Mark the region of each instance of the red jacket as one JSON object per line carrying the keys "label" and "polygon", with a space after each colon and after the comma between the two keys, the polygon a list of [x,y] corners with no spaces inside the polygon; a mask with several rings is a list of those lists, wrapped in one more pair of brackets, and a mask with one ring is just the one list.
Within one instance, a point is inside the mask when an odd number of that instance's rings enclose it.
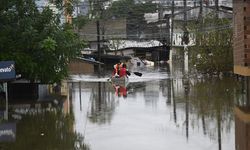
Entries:
{"label": "red jacket", "polygon": [[126,76],[125,77],[127,76],[126,69],[127,68],[121,68],[119,74],[120,77]]}

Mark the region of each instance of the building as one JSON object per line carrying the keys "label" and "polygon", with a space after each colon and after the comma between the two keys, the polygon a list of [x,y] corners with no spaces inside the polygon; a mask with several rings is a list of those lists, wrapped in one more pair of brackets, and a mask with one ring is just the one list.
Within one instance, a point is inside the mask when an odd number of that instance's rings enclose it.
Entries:
{"label": "building", "polygon": [[[100,44],[101,48],[104,47],[105,47],[106,41],[112,39],[126,39],[126,19],[110,19],[112,20],[103,21],[99,21],[99,28]],[[88,42],[88,46],[90,49],[94,49],[97,50],[97,27],[97,22],[95,21],[91,21],[89,22],[79,30],[79,35],[80,33],[81,38]]]}
{"label": "building", "polygon": [[250,1],[242,0],[234,0],[233,8],[234,12],[233,16],[234,20],[234,25],[233,23],[234,31],[234,42],[233,46],[234,52],[234,73],[237,74],[244,76],[250,76],[250,67],[249,69],[250,63]]}
{"label": "building", "polygon": [[69,73],[70,75],[79,74],[93,74],[97,69],[99,64],[102,65],[104,64],[102,63],[101,63],[97,61],[96,62],[93,58],[91,59],[82,58],[78,58],[70,62],[69,67]]}
{"label": "building", "polygon": [[250,79],[249,81],[250,71],[250,16],[250,1],[248,0],[234,0],[233,3],[233,21],[234,32],[233,41],[234,41],[233,45],[234,55],[234,73],[239,75],[246,79],[243,82],[244,87],[246,90],[246,94],[244,100],[244,102],[241,102],[241,106],[239,103],[235,108],[235,149],[238,150],[249,150],[250,148],[250,142],[249,138],[250,132],[250,114],[249,110],[250,106],[250,97],[249,93],[250,93],[249,87]]}
{"label": "building", "polygon": [[[165,62],[169,60],[169,53],[170,47],[162,44],[162,43],[156,40],[151,40],[135,41],[127,40],[123,40],[116,46],[111,45],[115,43],[111,42],[110,43],[110,48],[109,46],[110,51],[107,51],[108,54],[113,55],[128,56],[133,57],[137,57],[144,60],[149,60],[155,62],[163,61]],[[113,49],[115,47],[118,49]]]}

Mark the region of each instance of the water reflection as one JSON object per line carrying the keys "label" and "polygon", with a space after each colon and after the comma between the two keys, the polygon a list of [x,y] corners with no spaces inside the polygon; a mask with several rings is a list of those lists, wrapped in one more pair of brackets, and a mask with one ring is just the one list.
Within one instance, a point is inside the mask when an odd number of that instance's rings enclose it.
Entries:
{"label": "water reflection", "polygon": [[249,131],[250,113],[249,108],[240,107],[236,106],[235,109],[235,149],[238,150],[246,150],[250,149],[249,142],[249,135],[250,131]]}
{"label": "water reflection", "polygon": [[[16,129],[15,141],[11,142],[4,142],[2,141],[0,145],[0,149],[7,150],[21,150],[34,149],[38,150],[51,149],[84,149],[89,149],[83,142],[83,137],[79,134],[77,134],[74,130],[73,124],[74,120],[72,113],[65,115],[62,111],[55,108],[37,108],[19,107],[12,110],[12,116],[20,116],[18,120],[13,120],[13,118],[7,122],[15,123]],[[2,121],[1,126],[4,124],[6,125],[6,123]]]}
{"label": "water reflection", "polygon": [[[232,77],[220,79],[221,78],[187,78],[169,78],[161,80],[142,82],[136,82],[130,83],[127,87],[127,95],[126,99],[118,96],[114,87],[109,83],[91,83],[85,82],[81,84],[81,89],[82,95],[85,95],[85,108],[87,125],[84,134],[86,139],[93,150],[102,148],[111,150],[119,148],[124,142],[128,144],[122,149],[148,149],[148,147],[162,149],[166,149],[169,145],[175,149],[206,149],[207,148],[215,150],[232,150],[234,146],[234,115],[233,110],[235,98],[240,95],[240,83]],[[132,137],[137,139],[141,139],[140,143],[129,141]],[[194,148],[193,145],[197,146]]]}
{"label": "water reflection", "polygon": [[[222,80],[218,78],[209,78],[207,79],[193,81],[193,84],[190,90],[190,108],[192,111],[197,113],[197,121],[201,120],[202,124],[202,127],[204,135],[208,135],[210,137],[217,139],[218,145],[218,149],[221,150],[222,148],[222,136],[231,130],[233,130],[233,111],[232,111],[234,104],[234,97],[238,94],[234,92],[239,88],[239,84],[234,80],[230,78],[226,78]],[[211,126],[211,124],[212,123],[215,125]]]}
{"label": "water reflection", "polygon": [[[241,94],[236,92],[239,88],[240,84],[232,78],[226,78],[222,79],[218,78],[205,78],[197,80],[183,77],[181,84],[180,81],[176,85],[175,92],[173,93],[178,93],[178,96],[174,97],[177,101],[184,101],[185,105],[185,115],[186,137],[188,140],[189,136],[189,126],[191,125],[192,129],[197,128],[201,125],[204,136],[207,136],[214,140],[217,139],[218,146],[218,150],[222,150],[222,135],[228,134],[228,133],[232,132],[233,128],[233,113],[232,109],[234,105],[234,100],[235,96]],[[179,85],[183,85],[183,89],[178,89]],[[174,115],[176,121],[176,109]]]}
{"label": "water reflection", "polygon": [[153,107],[156,107],[159,100],[160,89],[159,88],[159,81],[150,81],[152,82],[147,82],[145,85],[145,87],[143,91],[144,100],[146,105],[149,105]]}
{"label": "water reflection", "polygon": [[127,91],[127,89],[128,91],[127,86],[120,85],[118,84],[119,85],[113,84],[112,85],[115,91],[115,94],[116,96],[126,98],[128,93]]}
{"label": "water reflection", "polygon": [[103,123],[110,122],[112,118],[116,103],[115,102],[114,96],[111,96],[110,93],[111,90],[109,86],[107,87],[108,86],[104,83],[100,83],[100,81],[97,85],[92,88],[92,93],[90,101],[91,101],[91,108],[88,116],[91,122],[98,123]]}
{"label": "water reflection", "polygon": [[249,89],[249,77],[241,77],[240,80],[242,84],[242,88],[243,89],[239,90],[245,94],[238,96],[240,97],[236,97],[236,105],[234,109],[235,115],[235,149],[238,150],[246,150],[250,149],[249,140],[249,136],[250,132],[249,128],[250,120],[250,108]]}
{"label": "water reflection", "polygon": [[[90,122],[95,123],[101,124],[106,123],[111,121],[115,107],[116,103],[115,98],[113,87],[109,83],[101,82],[94,83],[88,82],[81,82],[77,83],[72,83],[72,89],[73,89],[72,93],[73,97],[73,101],[79,102],[80,112],[85,113],[83,112],[87,111],[87,113],[85,117],[87,116]],[[79,94],[82,93],[84,94]]]}
{"label": "water reflection", "polygon": [[[113,150],[120,150],[137,149],[150,150],[154,149],[161,150],[170,149],[183,150],[199,150],[203,149],[220,150],[232,150],[236,147],[237,150],[242,150],[247,143],[248,127],[250,115],[247,94],[242,94],[243,89],[247,84],[237,81],[234,77],[216,78],[193,78],[184,76],[183,78],[163,78],[129,83],[126,89],[126,97],[119,96],[119,90],[110,83],[106,82],[73,82],[69,83],[69,97],[60,103],[56,103],[52,101],[46,102],[27,102],[23,104],[9,104],[9,121],[1,120],[0,130],[8,131],[9,135],[8,139],[13,142],[0,142],[0,149],[70,149]],[[146,77],[150,75],[144,74]],[[14,138],[10,139],[14,134]]]}
{"label": "water reflection", "polygon": [[[71,105],[70,97],[66,96],[56,96],[51,95],[45,99],[41,100],[28,100],[12,101],[8,103],[8,120],[4,119],[3,115],[1,113],[0,120],[0,149],[7,150],[24,150],[31,149],[42,150],[46,149],[50,150],[55,149],[60,149],[64,150],[73,149],[71,150],[78,149],[85,150],[89,149],[87,145],[83,142],[83,136],[75,131],[74,126],[74,115],[70,109]],[[6,105],[1,103],[1,112],[7,108],[2,107]]]}

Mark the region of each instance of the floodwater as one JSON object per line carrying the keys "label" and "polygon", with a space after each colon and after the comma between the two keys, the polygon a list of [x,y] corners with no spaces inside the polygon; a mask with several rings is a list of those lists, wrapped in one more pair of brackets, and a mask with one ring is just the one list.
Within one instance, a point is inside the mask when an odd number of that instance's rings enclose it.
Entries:
{"label": "floodwater", "polygon": [[141,77],[131,74],[129,83],[126,87],[126,93],[110,83],[106,82],[107,78],[99,78],[98,82],[93,77],[75,76],[74,81],[71,83],[73,106],[75,117],[75,130],[83,135],[85,144],[92,150],[164,150],[168,149],[181,150],[235,150],[235,144],[234,102],[241,97],[240,83],[234,77],[227,77],[221,78],[215,77],[211,78],[191,77],[187,78],[179,74],[177,76],[170,73],[168,68],[149,68],[143,71]]}
{"label": "floodwater", "polygon": [[242,91],[241,82],[234,77],[214,77],[210,78],[206,77],[190,75],[182,75],[181,70],[174,70],[168,67],[151,67],[135,70],[142,73],[142,77],[132,74],[129,79],[129,84],[124,87],[115,85],[107,81],[108,76],[99,78],[95,76],[77,75],[72,77],[68,82],[68,90],[69,94],[67,100],[62,103],[55,100],[51,103],[45,104],[27,104],[11,105],[9,112],[9,121],[2,121],[0,125],[0,141],[5,141],[0,143],[0,149],[26,150],[30,149],[39,150],[53,150],[57,149],[64,150],[79,149],[102,150],[213,150],[235,150],[235,113],[234,115],[235,102],[240,103],[244,98]]}

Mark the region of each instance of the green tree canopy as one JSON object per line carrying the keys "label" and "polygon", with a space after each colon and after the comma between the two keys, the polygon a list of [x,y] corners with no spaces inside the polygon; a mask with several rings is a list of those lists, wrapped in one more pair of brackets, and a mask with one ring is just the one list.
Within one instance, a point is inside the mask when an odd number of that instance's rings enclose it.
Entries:
{"label": "green tree canopy", "polygon": [[138,17],[141,18],[146,13],[151,13],[156,12],[157,6],[157,5],[150,2],[140,3],[135,3],[135,1],[133,0],[121,0],[113,2],[111,6],[106,10],[106,14],[107,13],[107,11],[110,16],[111,17],[120,18],[124,18],[133,17],[138,19]]}
{"label": "green tree canopy", "polygon": [[[68,75],[67,69],[69,61],[80,54],[80,50],[85,45],[73,31],[70,25],[60,23],[60,15],[56,15],[52,10],[47,7],[39,10],[33,0],[5,0],[0,7],[0,60],[14,60],[16,65],[16,72],[24,78],[33,82],[38,81],[44,83],[51,83],[59,81]],[[58,3],[62,1],[58,0]]]}
{"label": "green tree canopy", "polygon": [[217,18],[215,14],[211,13],[204,18],[202,22],[197,23],[197,22],[189,26],[192,32],[194,32],[196,40],[195,45],[189,49],[191,53],[191,62],[196,68],[199,72],[204,73],[215,73],[232,71],[233,67],[233,60],[232,37],[232,28],[230,27],[231,21],[230,19],[222,18]]}

